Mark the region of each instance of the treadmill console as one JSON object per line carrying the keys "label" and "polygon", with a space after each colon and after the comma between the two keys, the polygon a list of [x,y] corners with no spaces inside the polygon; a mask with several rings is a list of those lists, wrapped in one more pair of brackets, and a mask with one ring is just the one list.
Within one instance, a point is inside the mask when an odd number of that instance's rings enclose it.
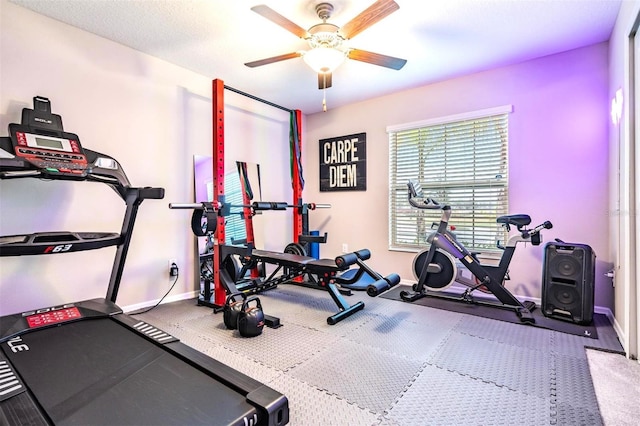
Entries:
{"label": "treadmill console", "polygon": [[79,142],[77,136],[73,139],[51,137],[25,132],[18,130],[20,126],[12,125],[11,130],[12,141],[14,146],[15,156],[23,158],[38,168],[63,173],[68,173],[81,174],[87,169],[87,161]]}
{"label": "treadmill console", "polygon": [[111,185],[124,199],[127,190],[131,185],[121,166],[113,157],[83,147],[77,134],[64,132],[61,115],[51,114],[51,103],[48,98],[36,95],[33,99],[33,109],[22,108],[21,124],[9,123],[9,137],[0,137],[0,179],[27,177],[44,177],[48,179],[99,181]]}
{"label": "treadmill console", "polygon": [[49,173],[82,177],[86,176],[88,165],[87,158],[77,135],[63,131],[61,116],[51,113],[51,104],[48,98],[37,96],[33,98],[34,109],[24,108],[22,112],[22,124],[9,124],[9,131],[15,156],[24,160],[41,170],[45,170]]}
{"label": "treadmill console", "polygon": [[80,318],[82,317],[82,315],[77,307],[72,304],[53,308],[41,309],[37,311],[28,312],[22,314],[26,320],[29,328],[35,328],[57,324]]}

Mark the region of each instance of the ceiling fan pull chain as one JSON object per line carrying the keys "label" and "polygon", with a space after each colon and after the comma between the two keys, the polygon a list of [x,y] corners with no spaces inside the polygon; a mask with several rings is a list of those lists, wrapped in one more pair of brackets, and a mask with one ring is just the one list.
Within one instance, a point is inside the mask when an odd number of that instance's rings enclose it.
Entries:
{"label": "ceiling fan pull chain", "polygon": [[327,111],[326,102],[326,73],[324,73],[323,76],[324,81],[323,88],[323,112],[325,112]]}

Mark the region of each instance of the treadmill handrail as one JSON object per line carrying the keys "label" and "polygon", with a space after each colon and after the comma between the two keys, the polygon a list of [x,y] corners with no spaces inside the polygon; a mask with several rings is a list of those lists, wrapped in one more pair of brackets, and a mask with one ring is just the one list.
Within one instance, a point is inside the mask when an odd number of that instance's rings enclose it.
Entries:
{"label": "treadmill handrail", "polygon": [[[90,165],[83,174],[61,173],[51,172],[43,169],[39,169],[30,163],[23,161],[24,169],[20,169],[20,163],[12,162],[9,166],[0,161],[0,179],[10,179],[28,177],[37,177],[55,180],[90,181],[108,184],[125,201],[126,209],[118,241],[113,240],[111,245],[117,245],[116,253],[107,292],[106,299],[114,303],[116,302],[118,292],[138,208],[143,199],[164,199],[164,188],[156,187],[132,187],[122,167],[113,157],[88,149],[84,148],[84,153]],[[8,152],[13,152],[13,147],[9,137],[0,137],[0,148]],[[78,245],[75,249],[83,249]]]}

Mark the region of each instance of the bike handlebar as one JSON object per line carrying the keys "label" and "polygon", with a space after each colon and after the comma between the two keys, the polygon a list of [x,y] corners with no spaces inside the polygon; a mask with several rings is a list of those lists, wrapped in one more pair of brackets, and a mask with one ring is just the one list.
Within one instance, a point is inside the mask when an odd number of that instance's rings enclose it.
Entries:
{"label": "bike handlebar", "polygon": [[[550,221],[545,221],[545,222],[531,229],[527,230],[521,230],[521,234],[523,238],[532,238],[532,241],[536,241],[540,242],[540,237],[538,236],[543,229],[551,229],[553,226]],[[533,244],[536,245],[538,244]]]}
{"label": "bike handlebar", "polygon": [[439,204],[435,199],[429,198],[409,197],[409,203],[414,207],[421,209],[445,209],[447,206]]}

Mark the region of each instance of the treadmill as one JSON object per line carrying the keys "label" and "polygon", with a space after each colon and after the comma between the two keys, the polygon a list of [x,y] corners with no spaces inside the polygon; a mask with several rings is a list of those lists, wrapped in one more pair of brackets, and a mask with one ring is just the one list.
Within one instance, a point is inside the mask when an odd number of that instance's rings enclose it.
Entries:
{"label": "treadmill", "polygon": [[109,185],[127,205],[120,233],[91,232],[44,232],[0,237],[0,256],[47,255],[116,246],[116,253],[106,297],[76,302],[0,317],[0,424],[15,425],[245,425],[285,425],[289,420],[288,401],[285,396],[255,380],[179,342],[177,338],[147,323],[125,314],[115,303],[138,208],[144,199],[163,199],[164,188],[132,188],[120,165],[114,158],[82,147],[78,136],[64,131],[61,116],[51,113],[51,103],[47,98],[35,96],[33,109],[23,108],[21,124],[9,124],[10,137],[0,137],[0,179],[34,178],[94,182]]}

